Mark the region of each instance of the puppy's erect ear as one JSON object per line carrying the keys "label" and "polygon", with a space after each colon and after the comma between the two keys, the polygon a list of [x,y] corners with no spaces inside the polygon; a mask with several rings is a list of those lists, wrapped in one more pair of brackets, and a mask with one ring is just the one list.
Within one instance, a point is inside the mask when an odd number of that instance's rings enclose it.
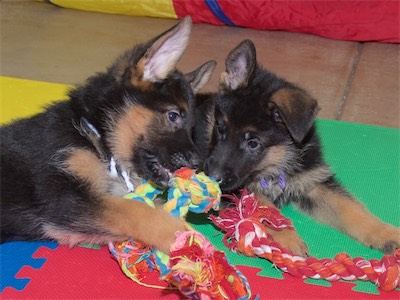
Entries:
{"label": "puppy's erect ear", "polygon": [[192,89],[195,94],[206,85],[210,78],[216,66],[216,61],[212,60],[211,60],[200,66],[200,67],[193,71],[189,73],[185,74],[185,79],[189,82]]}
{"label": "puppy's erect ear", "polygon": [[248,40],[244,40],[234,49],[230,52],[226,60],[226,71],[221,74],[220,82],[221,86],[227,89],[235,90],[240,87],[246,87],[248,84],[250,78],[253,73],[256,66],[256,50],[254,45],[252,41]]}
{"label": "puppy's erect ear", "polygon": [[150,87],[152,83],[160,82],[165,79],[175,69],[176,65],[186,48],[189,40],[192,26],[192,21],[190,17],[185,17],[174,26],[145,44],[140,44],[129,50],[119,57],[109,70],[115,79],[145,90]]}
{"label": "puppy's erect ear", "polygon": [[275,105],[279,112],[278,115],[274,114],[274,117],[278,119],[281,118],[287,129],[295,141],[299,143],[303,141],[304,138],[312,126],[319,110],[320,109],[316,101],[303,90],[295,88],[281,88],[271,96],[271,102]]}
{"label": "puppy's erect ear", "polygon": [[175,67],[187,46],[191,32],[192,25],[192,21],[190,17],[185,17],[176,25],[156,39],[152,45],[147,50],[144,56],[138,62],[139,69],[143,69],[143,80],[153,82],[157,82],[165,79],[168,75]]}

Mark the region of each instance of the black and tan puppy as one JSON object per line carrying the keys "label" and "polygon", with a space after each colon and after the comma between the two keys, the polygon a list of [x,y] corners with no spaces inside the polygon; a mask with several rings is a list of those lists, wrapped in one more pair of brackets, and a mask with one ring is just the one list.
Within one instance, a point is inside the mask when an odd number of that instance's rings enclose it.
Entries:
{"label": "black and tan puppy", "polygon": [[[194,133],[195,141],[203,157],[208,157],[205,166],[206,172],[221,182],[221,187],[224,192],[231,192],[244,187],[255,193],[265,204],[280,207],[291,202],[298,208],[320,221],[336,228],[366,245],[389,253],[400,246],[400,229],[384,223],[372,215],[338,183],[322,156],[320,142],[313,123],[319,109],[317,103],[302,89],[274,75],[257,64],[255,46],[247,39],[230,52],[226,60],[226,71],[221,76],[219,93],[198,96],[196,124]],[[296,253],[303,255],[307,254],[307,247],[295,231],[285,230],[271,233],[275,240]]]}
{"label": "black and tan puppy", "polygon": [[121,198],[142,178],[148,178],[162,185],[169,180],[170,172],[182,166],[195,168],[198,163],[198,155],[190,136],[193,121],[194,93],[206,83],[215,65],[213,61],[205,64],[190,74],[184,75],[174,68],[187,45],[191,30],[191,18],[185,18],[175,26],[145,44],[138,45],[121,56],[107,71],[89,78],[86,84],[69,92],[69,100],[57,102],[46,109],[43,113],[5,125],[1,129],[1,241],[26,240],[54,240],[64,244],[74,245],[82,242],[103,243],[109,240],[122,240],[132,237],[168,252],[177,230],[184,230],[184,222],[158,209],[153,209],[143,204]]}

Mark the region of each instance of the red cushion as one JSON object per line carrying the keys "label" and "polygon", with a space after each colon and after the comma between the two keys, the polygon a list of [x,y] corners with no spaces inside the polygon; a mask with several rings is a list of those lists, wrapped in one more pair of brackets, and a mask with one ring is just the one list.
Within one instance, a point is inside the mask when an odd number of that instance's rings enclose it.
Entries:
{"label": "red cushion", "polygon": [[173,0],[174,8],[179,18],[190,14],[194,21],[219,25],[230,25],[265,30],[281,30],[314,34],[335,39],[357,41],[371,41],[400,43],[399,22],[399,1],[341,0],[322,1],[318,0],[301,1],[295,0],[278,1],[270,0],[194,0],[190,1],[180,0]]}

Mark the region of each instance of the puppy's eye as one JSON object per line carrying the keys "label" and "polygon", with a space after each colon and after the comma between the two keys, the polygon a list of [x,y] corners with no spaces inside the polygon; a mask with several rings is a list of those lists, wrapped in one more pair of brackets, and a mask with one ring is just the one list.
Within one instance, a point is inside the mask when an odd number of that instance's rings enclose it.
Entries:
{"label": "puppy's eye", "polygon": [[244,136],[245,140],[245,144],[244,144],[247,149],[253,150],[257,150],[262,146],[259,139],[251,135],[251,133],[247,132],[246,132]]}
{"label": "puppy's eye", "polygon": [[276,108],[275,107],[272,111],[272,115],[275,122],[282,122],[282,118],[280,113],[278,109]]}
{"label": "puppy's eye", "polygon": [[219,135],[223,135],[225,132],[225,126],[223,125],[217,125],[217,132]]}
{"label": "puppy's eye", "polygon": [[255,150],[259,148],[260,147],[260,143],[255,139],[251,139],[247,141],[247,147],[253,150]]}
{"label": "puppy's eye", "polygon": [[180,116],[180,114],[175,111],[168,111],[167,113],[167,117],[169,121],[173,122],[177,122],[179,120]]}

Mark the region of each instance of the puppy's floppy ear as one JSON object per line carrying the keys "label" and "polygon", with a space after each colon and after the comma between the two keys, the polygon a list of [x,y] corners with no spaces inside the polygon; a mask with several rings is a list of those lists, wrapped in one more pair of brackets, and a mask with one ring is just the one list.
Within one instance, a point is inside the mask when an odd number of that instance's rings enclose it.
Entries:
{"label": "puppy's floppy ear", "polygon": [[195,94],[207,84],[216,66],[216,61],[212,60],[211,60],[200,66],[200,67],[193,71],[189,73],[185,74],[185,79],[189,82],[192,89]]}
{"label": "puppy's floppy ear", "polygon": [[281,118],[281,120],[285,125],[294,140],[299,143],[303,141],[304,138],[312,126],[320,109],[316,100],[312,98],[303,90],[296,88],[282,88],[275,92],[271,97],[271,101],[279,111],[278,115],[273,113],[275,118],[277,119]]}
{"label": "puppy's floppy ear", "polygon": [[221,74],[220,85],[224,88],[232,90],[235,90],[240,87],[247,87],[249,80],[255,69],[257,61],[256,60],[256,50],[254,45],[252,41],[248,40],[245,40],[230,52],[226,60],[226,71]]}

